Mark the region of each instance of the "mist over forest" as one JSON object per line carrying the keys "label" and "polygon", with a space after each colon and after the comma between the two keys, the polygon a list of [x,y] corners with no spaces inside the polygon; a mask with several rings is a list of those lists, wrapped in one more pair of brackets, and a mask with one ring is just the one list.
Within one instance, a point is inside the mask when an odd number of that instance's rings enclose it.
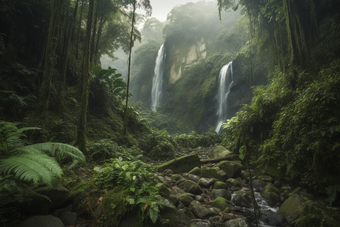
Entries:
{"label": "mist over forest", "polygon": [[186,226],[195,227],[243,226],[248,227],[273,227],[340,226],[340,155],[340,13],[340,3],[336,0],[206,0],[177,3],[164,1],[164,8],[170,5],[165,22],[158,19],[161,11],[157,0],[2,0],[0,6],[0,226],[9,227],[63,227],[67,226],[154,227]]}

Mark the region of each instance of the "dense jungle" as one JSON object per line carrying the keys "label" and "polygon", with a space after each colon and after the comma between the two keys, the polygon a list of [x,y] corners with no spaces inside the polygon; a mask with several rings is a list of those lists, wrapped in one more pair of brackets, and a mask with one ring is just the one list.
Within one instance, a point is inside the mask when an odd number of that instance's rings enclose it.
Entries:
{"label": "dense jungle", "polygon": [[168,11],[166,22],[152,17],[154,0],[0,0],[0,227],[91,227],[98,226],[121,227],[318,227],[340,227],[340,0],[216,0],[184,1]]}

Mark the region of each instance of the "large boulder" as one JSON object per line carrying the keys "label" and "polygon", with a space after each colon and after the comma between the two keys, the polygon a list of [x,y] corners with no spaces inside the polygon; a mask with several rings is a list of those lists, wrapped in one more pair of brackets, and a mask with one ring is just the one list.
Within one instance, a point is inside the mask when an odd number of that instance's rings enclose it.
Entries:
{"label": "large boulder", "polygon": [[259,192],[263,191],[262,190],[266,185],[266,183],[262,180],[256,179],[258,180],[253,180],[252,182],[254,191]]}
{"label": "large boulder", "polygon": [[231,152],[224,147],[220,145],[215,147],[214,147],[212,151],[208,153],[208,157],[211,159],[216,159],[226,157],[228,155],[232,155],[232,152]]}
{"label": "large boulder", "polygon": [[200,186],[194,182],[190,180],[187,180],[183,182],[178,185],[178,187],[186,192],[191,193],[197,195],[202,194],[200,193],[204,193],[203,192]]}
{"label": "large boulder", "polygon": [[185,206],[189,206],[189,205],[193,200],[192,196],[189,194],[183,194],[179,196],[178,197],[179,201],[181,201]]}
{"label": "large boulder", "polygon": [[18,224],[18,227],[58,227],[65,227],[65,226],[62,221],[58,218],[54,216],[50,215],[46,215],[42,216],[33,216],[23,221]]}
{"label": "large boulder", "polygon": [[191,154],[189,155],[180,157],[169,161],[162,164],[157,167],[158,168],[158,172],[162,172],[166,169],[171,169],[175,174],[178,173],[183,173],[188,172],[194,168],[195,167],[199,167],[201,164],[200,160],[197,154]]}
{"label": "large boulder", "polygon": [[201,169],[201,177],[206,178],[213,178],[217,179],[221,181],[225,181],[227,179],[227,175],[226,172],[217,167],[211,167],[203,166]]}
{"label": "large boulder", "polygon": [[265,200],[268,204],[270,206],[275,207],[273,206],[278,206],[281,200],[279,195],[280,193],[278,189],[271,184],[267,184],[263,189],[262,188],[261,195]]}
{"label": "large boulder", "polygon": [[240,173],[242,168],[242,164],[238,163],[239,162],[229,161],[221,161],[215,166],[218,167],[222,170],[224,170],[227,174],[228,178],[236,178]]}
{"label": "large boulder", "polygon": [[213,189],[227,189],[227,184],[221,181],[216,181],[214,184]]}
{"label": "large boulder", "polygon": [[306,201],[304,197],[298,193],[293,193],[289,198],[285,200],[281,206],[279,208],[278,213],[285,217],[287,220],[289,224],[290,224],[299,218],[306,204]]}
{"label": "large boulder", "polygon": [[[313,202],[308,202],[303,209],[303,210],[299,218],[295,223],[295,227],[313,227],[326,226],[331,227],[340,226],[340,223],[334,220],[333,217],[338,217],[338,213],[336,211],[327,209],[326,207],[319,203]],[[338,220],[339,222],[339,217]]]}
{"label": "large boulder", "polygon": [[241,187],[241,183],[237,180],[232,178],[229,178],[226,182],[227,187],[229,190],[234,187]]}
{"label": "large boulder", "polygon": [[243,218],[237,218],[235,219],[231,219],[233,220],[226,221],[224,226],[227,227],[250,227],[249,223]]}
{"label": "large boulder", "polygon": [[192,201],[189,206],[190,211],[198,218],[203,218],[211,216],[215,216],[215,213],[208,209],[202,205],[197,201]]}
{"label": "large boulder", "polygon": [[239,190],[233,198],[233,203],[237,206],[246,207],[250,208],[253,201],[253,197],[251,192],[250,189],[244,188],[243,188]]}

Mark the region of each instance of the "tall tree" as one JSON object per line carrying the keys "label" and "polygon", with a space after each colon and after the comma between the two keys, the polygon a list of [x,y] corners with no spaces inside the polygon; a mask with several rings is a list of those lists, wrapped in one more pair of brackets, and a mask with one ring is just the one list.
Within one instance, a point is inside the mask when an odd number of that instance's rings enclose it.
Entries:
{"label": "tall tree", "polygon": [[90,79],[90,46],[91,36],[92,24],[95,0],[90,0],[90,2],[88,14],[88,18],[86,28],[86,35],[84,56],[83,65],[83,85],[81,103],[81,107],[80,111],[78,127],[77,132],[77,146],[78,144],[80,150],[86,154],[86,115],[88,104],[89,89]]}

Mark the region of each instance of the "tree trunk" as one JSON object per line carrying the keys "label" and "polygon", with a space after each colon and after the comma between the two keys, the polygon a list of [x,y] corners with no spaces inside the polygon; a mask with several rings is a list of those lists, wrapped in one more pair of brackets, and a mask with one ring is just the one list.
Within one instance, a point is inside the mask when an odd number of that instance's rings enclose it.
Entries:
{"label": "tree trunk", "polygon": [[131,55],[133,43],[133,36],[134,28],[135,16],[136,4],[136,0],[134,0],[133,3],[133,11],[132,24],[130,40],[129,56],[128,65],[128,77],[126,93],[126,103],[124,115],[124,133],[126,136],[127,132],[127,110],[128,106],[129,88],[130,80],[131,62]]}
{"label": "tree trunk", "polygon": [[97,11],[98,13],[97,7],[94,8],[96,8],[95,10],[94,23],[92,35],[91,42],[91,47],[90,62],[92,65],[94,62],[94,50],[96,37],[97,21]]}
{"label": "tree trunk", "polygon": [[63,0],[54,0],[52,10],[51,16],[50,17],[49,30],[46,44],[45,55],[44,59],[45,59],[43,78],[39,96],[40,102],[40,112],[43,113],[49,110],[50,107],[53,103],[51,95],[55,95],[55,89],[53,85],[53,78],[56,72],[57,58],[57,49],[59,41],[60,35],[59,31],[60,23],[60,18],[61,20],[60,14]]}
{"label": "tree trunk", "polygon": [[103,25],[105,24],[106,20],[103,19],[103,17],[102,15],[100,21],[99,25],[97,38],[94,52],[94,63],[99,65],[100,59],[98,55],[99,49],[99,43],[101,36]]}
{"label": "tree trunk", "polygon": [[79,121],[77,133],[77,146],[78,144],[80,150],[85,154],[86,154],[86,115],[88,104],[89,87],[90,81],[90,47],[91,31],[94,7],[94,1],[96,0],[90,0],[90,1],[87,24],[86,29],[86,33],[85,48],[83,66],[83,84],[80,115],[79,116]]}
{"label": "tree trunk", "polygon": [[79,37],[80,33],[79,35],[81,28],[81,24],[83,11],[84,5],[84,0],[81,1],[82,6],[81,7],[81,11],[79,21],[77,34],[76,43],[76,59],[78,59],[78,54],[79,50],[78,52],[79,42]]}

